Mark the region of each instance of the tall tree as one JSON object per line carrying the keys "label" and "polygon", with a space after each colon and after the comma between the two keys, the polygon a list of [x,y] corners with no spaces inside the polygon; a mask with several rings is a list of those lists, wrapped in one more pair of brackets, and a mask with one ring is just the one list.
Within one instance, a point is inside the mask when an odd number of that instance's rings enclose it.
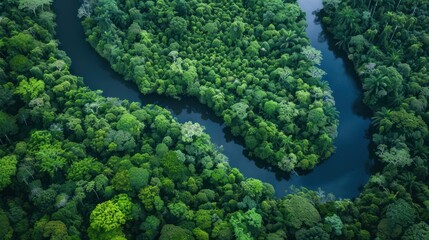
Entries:
{"label": "tall tree", "polygon": [[43,5],[48,5],[52,3],[52,0],[19,0],[19,9],[26,9],[31,10],[36,16],[36,9],[40,7],[44,8],[43,7]]}

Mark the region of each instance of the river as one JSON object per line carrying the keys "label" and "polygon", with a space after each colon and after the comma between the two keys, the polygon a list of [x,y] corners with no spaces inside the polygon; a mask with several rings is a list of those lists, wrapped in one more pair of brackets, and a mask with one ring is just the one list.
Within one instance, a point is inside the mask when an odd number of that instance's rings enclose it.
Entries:
{"label": "river", "polygon": [[327,193],[331,193],[340,198],[354,198],[360,193],[359,188],[368,181],[369,173],[368,139],[366,135],[370,122],[366,116],[366,111],[361,102],[361,94],[360,87],[352,70],[351,63],[347,62],[331,49],[330,42],[323,38],[321,34],[323,31],[320,25],[315,20],[315,16],[311,13],[322,6],[322,0],[299,0],[300,7],[306,12],[308,25],[307,32],[313,47],[322,51],[323,57],[321,68],[328,74],[324,77],[329,83],[336,101],[337,108],[340,112],[340,124],[338,130],[338,137],[335,141],[336,151],[331,157],[317,166],[314,171],[302,176],[293,175],[288,178],[281,173],[272,171],[270,167],[259,161],[248,157],[240,139],[233,137],[223,123],[222,119],[216,116],[209,108],[192,98],[183,97],[180,101],[170,98],[153,94],[144,96],[138,90],[136,84],[124,81],[122,76],[112,70],[108,62],[97,54],[95,50],[85,40],[85,36],[77,14],[77,10],[82,0],[55,0],[54,5],[54,10],[56,14],[56,36],[60,43],[60,49],[64,50],[72,60],[71,73],[84,78],[85,84],[92,90],[102,90],[105,97],[114,97],[139,102],[143,104],[156,104],[170,110],[175,119],[182,123],[189,121],[200,123],[211,137],[212,142],[223,147],[223,153],[228,157],[230,166],[238,169],[247,177],[256,178],[273,185],[277,196],[282,197],[289,191],[291,185],[304,187],[314,190],[320,188]]}

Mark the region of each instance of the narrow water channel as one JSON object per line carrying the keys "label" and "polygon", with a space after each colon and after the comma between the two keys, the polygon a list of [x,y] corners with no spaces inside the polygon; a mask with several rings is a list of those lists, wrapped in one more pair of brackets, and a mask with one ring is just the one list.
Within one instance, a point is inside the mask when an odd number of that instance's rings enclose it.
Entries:
{"label": "narrow water channel", "polygon": [[166,97],[152,94],[144,96],[138,90],[135,84],[124,81],[122,76],[113,71],[107,61],[98,55],[94,49],[87,42],[80,21],[77,17],[77,10],[82,0],[54,0],[54,8],[57,18],[57,38],[60,42],[60,48],[65,51],[72,61],[71,70],[72,74],[83,77],[86,85],[93,90],[102,90],[105,97],[113,97],[140,102],[144,104],[156,104],[170,110],[173,116],[181,123],[188,121],[198,122],[205,127],[205,131],[210,135],[213,143],[223,147],[224,154],[228,157],[231,167],[237,168],[247,177],[256,178],[273,185],[279,197],[284,196],[289,189],[291,185],[300,186],[315,190],[319,188],[338,197],[345,198],[352,198],[358,195],[360,186],[368,180],[368,139],[364,136],[370,122],[361,115],[362,109],[360,103],[360,87],[356,83],[349,66],[331,50],[328,41],[319,38],[322,30],[319,24],[314,21],[316,17],[311,13],[321,6],[322,0],[299,0],[300,5],[307,14],[308,27],[307,31],[312,44],[317,49],[322,51],[324,59],[321,68],[327,72],[325,79],[329,82],[334,94],[340,115],[339,135],[335,143],[337,149],[335,154],[321,164],[311,173],[301,176],[294,175],[288,179],[280,173],[272,172],[269,167],[257,160],[249,159],[239,139],[233,137],[223,123],[221,118],[217,117],[208,107],[199,103],[196,99],[183,97],[180,101]]}

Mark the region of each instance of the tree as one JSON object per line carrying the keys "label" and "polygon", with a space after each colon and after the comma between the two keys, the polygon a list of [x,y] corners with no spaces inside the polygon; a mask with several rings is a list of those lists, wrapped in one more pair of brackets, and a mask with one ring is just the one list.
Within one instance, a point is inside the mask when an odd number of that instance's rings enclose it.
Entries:
{"label": "tree", "polygon": [[402,199],[400,199],[395,202],[391,204],[387,207],[386,217],[391,220],[393,224],[396,224],[401,226],[405,228],[409,226],[414,223],[416,217],[414,208],[407,202]]}
{"label": "tree", "polygon": [[30,78],[29,80],[23,80],[21,81],[16,89],[16,93],[21,96],[21,97],[25,102],[29,103],[31,100],[36,98],[40,96],[40,94],[44,93],[45,89],[45,85],[43,81],[42,80],[38,80],[34,78]]}
{"label": "tree", "polygon": [[78,15],[76,15],[80,18],[85,17],[90,17],[93,11],[92,1],[90,0],[84,0],[82,4],[79,8],[78,11]]}
{"label": "tree", "polygon": [[115,189],[116,190],[120,192],[128,192],[132,190],[129,175],[129,171],[127,170],[117,171],[116,173],[112,179],[112,184]]}
{"label": "tree", "polygon": [[8,136],[10,134],[16,134],[18,131],[18,127],[16,124],[15,118],[0,110],[0,144],[4,144],[3,143],[1,139],[4,136],[10,143],[10,140]]}
{"label": "tree", "polygon": [[377,66],[374,71],[369,77],[364,79],[363,85],[364,93],[364,102],[368,104],[373,107],[384,105],[393,105],[401,100],[403,92],[403,79],[400,73],[393,67]]}
{"label": "tree", "polygon": [[30,10],[36,15],[36,9],[40,7],[43,7],[43,5],[50,5],[52,2],[52,0],[19,0],[19,9],[25,9],[23,8]]}
{"label": "tree", "polygon": [[14,92],[15,88],[13,83],[9,82],[8,83],[2,84],[0,86],[0,105],[3,106],[9,106],[14,104],[15,103],[14,96]]}
{"label": "tree", "polygon": [[124,194],[117,194],[112,200],[117,207],[118,205],[119,210],[125,215],[125,219],[127,220],[131,220],[136,213],[135,212],[134,205],[131,200],[131,199],[128,195]]}
{"label": "tree", "polygon": [[303,225],[309,226],[313,226],[321,220],[320,215],[317,210],[311,202],[307,199],[301,196],[295,195],[291,195],[290,197],[282,201],[281,205],[285,214],[287,217],[287,222],[286,224],[291,226],[299,230]]}
{"label": "tree", "polygon": [[[2,226],[0,229],[0,238],[1,240],[5,240],[12,239],[12,236],[14,231],[10,225],[10,223],[8,217],[4,211],[4,210],[0,208],[0,226]],[[1,187],[0,189],[1,191]]]}
{"label": "tree", "polygon": [[173,17],[170,22],[170,27],[172,31],[172,33],[177,35],[180,36],[181,36],[186,33],[187,29],[187,22],[184,18],[176,16],[177,17]]}
{"label": "tree", "polygon": [[72,180],[74,181],[85,180],[90,180],[92,176],[97,174],[101,172],[102,168],[102,164],[100,162],[96,162],[93,158],[89,157],[79,161],[74,161],[71,165],[67,173],[67,177]]}
{"label": "tree", "polygon": [[212,227],[212,219],[211,212],[210,210],[200,209],[195,213],[195,220],[197,224],[198,227],[206,231],[211,229]]}
{"label": "tree", "polygon": [[411,227],[407,229],[402,237],[402,240],[418,240],[429,239],[429,226],[428,224],[424,222],[420,222],[420,223],[412,225]]}
{"label": "tree", "polygon": [[129,181],[134,190],[138,190],[137,191],[146,186],[147,186],[149,180],[150,174],[151,173],[147,170],[142,168],[132,167],[129,171],[128,175],[129,177]]}
{"label": "tree", "polygon": [[216,221],[218,222],[214,223],[214,227],[212,231],[212,235],[210,235],[216,239],[233,239],[233,230],[231,224],[225,221]]}
{"label": "tree", "polygon": [[322,108],[314,108],[310,110],[308,114],[308,121],[317,126],[322,127],[326,125],[327,119]]}
{"label": "tree", "polygon": [[329,224],[333,229],[336,236],[340,236],[342,233],[343,223],[340,217],[337,217],[339,216],[335,214],[331,216],[327,216],[325,219],[325,222]]}
{"label": "tree", "polygon": [[21,74],[27,72],[31,68],[33,64],[26,56],[19,54],[12,57],[9,62],[10,68],[14,71]]}
{"label": "tree", "polygon": [[251,178],[249,178],[242,182],[241,181],[241,186],[243,189],[246,195],[250,196],[250,197],[258,199],[260,197],[261,197],[263,190],[263,184],[260,180]]}
{"label": "tree", "polygon": [[192,232],[188,230],[181,227],[170,224],[165,224],[167,225],[164,225],[161,231],[161,236],[160,234],[159,240],[193,240],[196,239],[192,236]]}
{"label": "tree", "polygon": [[91,212],[90,219],[90,228],[91,228],[97,231],[104,231],[106,232],[118,229],[126,222],[126,216],[120,209],[113,201],[110,200],[105,202],[98,204],[95,209]]}
{"label": "tree", "polygon": [[16,173],[16,171],[17,159],[15,155],[9,155],[4,157],[0,158],[0,191],[12,183],[12,181],[11,177],[13,177]]}
{"label": "tree", "polygon": [[57,144],[55,145],[46,145],[42,146],[40,150],[35,154],[35,157],[38,162],[38,165],[41,170],[42,171],[48,173],[52,178],[56,171],[61,169],[66,165],[67,161],[63,156],[64,152],[64,150]]}
{"label": "tree", "polygon": [[123,152],[121,151],[127,152],[131,152],[136,146],[135,140],[131,133],[121,130],[118,131],[114,130],[109,130],[109,131],[104,141],[110,151],[116,151]]}
{"label": "tree", "polygon": [[209,240],[209,234],[203,230],[199,228],[195,228],[193,231],[194,235],[195,235],[197,240]]}
{"label": "tree", "polygon": [[203,133],[204,127],[203,127],[198,123],[193,123],[189,121],[182,124],[181,132],[182,134],[182,141],[189,143],[194,141],[195,140],[194,137],[198,137],[202,135]]}
{"label": "tree", "polygon": [[156,216],[150,215],[148,216],[147,216],[143,223],[140,226],[140,230],[144,231],[144,235],[148,238],[146,239],[154,239],[157,234],[158,236],[158,233],[161,222]]}
{"label": "tree", "polygon": [[252,239],[252,237],[247,228],[245,221],[245,217],[241,212],[237,212],[230,218],[229,222],[233,227],[235,237],[239,240],[245,240]]}
{"label": "tree", "polygon": [[144,128],[144,125],[138,121],[138,120],[134,115],[130,114],[127,113],[122,115],[116,126],[117,130],[121,130],[129,133],[134,136],[138,136],[140,135],[140,131]]}
{"label": "tree", "polygon": [[190,220],[192,219],[194,215],[193,214],[190,210],[188,206],[187,206],[182,202],[180,201],[176,203],[170,203],[168,206],[168,208],[171,214],[178,219],[183,220],[185,219]]}
{"label": "tree", "polygon": [[181,162],[178,158],[177,153],[172,151],[170,151],[165,154],[164,155],[160,160],[161,166],[162,164],[164,174],[175,181],[180,181],[184,179],[185,179],[188,174],[187,168],[186,167],[183,162]]}
{"label": "tree", "polygon": [[44,190],[39,187],[33,187],[32,190],[32,194],[31,199],[36,207],[44,210],[41,211],[47,212],[51,210],[52,210],[55,205],[55,204],[57,193],[54,189],[50,188]]}
{"label": "tree", "polygon": [[379,144],[377,148],[377,154],[383,162],[387,163],[388,164],[392,164],[393,166],[400,167],[409,166],[413,161],[407,148],[401,148],[393,147],[389,149],[388,149],[386,145],[382,144]]}
{"label": "tree", "polygon": [[59,221],[50,221],[45,225],[43,235],[45,238],[49,238],[52,240],[68,240],[69,238],[67,230],[67,227],[63,222]]}
{"label": "tree", "polygon": [[26,55],[37,46],[35,40],[32,35],[22,32],[11,37],[8,42],[9,42],[9,47],[17,52],[21,54]]}
{"label": "tree", "polygon": [[309,229],[304,229],[306,228],[301,229],[296,232],[295,236],[297,240],[307,240],[311,239],[324,240],[328,240],[329,238],[329,234],[324,231],[323,230],[323,229],[317,226],[316,226]]}
{"label": "tree", "polygon": [[307,46],[302,49],[302,53],[306,58],[306,59],[314,64],[320,65],[322,58],[322,56],[321,51],[320,51],[316,49],[311,46]]}
{"label": "tree", "polygon": [[266,102],[265,103],[263,109],[265,113],[266,113],[268,117],[274,117],[277,112],[278,108],[279,108],[279,104],[277,102],[270,100]]}
{"label": "tree", "polygon": [[159,197],[159,193],[160,191],[159,187],[155,186],[148,186],[146,187],[141,189],[138,195],[138,196],[142,202],[143,205],[147,212],[148,211],[152,211],[154,208],[154,204],[156,196],[157,197]]}

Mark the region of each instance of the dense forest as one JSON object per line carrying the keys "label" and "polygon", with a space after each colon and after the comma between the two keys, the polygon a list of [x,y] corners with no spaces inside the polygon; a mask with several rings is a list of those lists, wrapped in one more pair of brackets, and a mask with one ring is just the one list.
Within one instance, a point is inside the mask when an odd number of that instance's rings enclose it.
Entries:
{"label": "dense forest", "polygon": [[243,137],[247,148],[253,156],[266,161],[283,171],[289,172],[295,169],[306,170],[313,169],[317,163],[331,155],[333,151],[333,140],[336,136],[338,117],[328,83],[320,80],[324,72],[315,66],[321,63],[321,52],[310,46],[305,31],[305,16],[296,3],[279,1],[186,1],[182,0],[166,1],[102,0],[95,3],[87,0],[81,9],[81,13],[89,41],[101,55],[109,60],[114,70],[124,75],[125,79],[136,82],[141,92],[164,94],[173,97],[184,95],[194,96],[221,116],[234,135]]}
{"label": "dense forest", "polygon": [[[282,198],[275,198],[272,185],[243,176],[238,169],[230,168],[227,159],[197,122],[177,123],[167,110],[154,105],[141,106],[137,103],[102,96],[101,92],[89,90],[80,78],[69,73],[70,60],[55,39],[55,15],[50,9],[51,0],[1,0],[0,8],[0,239],[252,239],[363,239],[429,239],[429,199],[428,178],[428,60],[428,5],[410,1],[397,1],[392,4],[379,1],[327,1],[321,17],[338,42],[338,46],[347,52],[363,82],[364,100],[375,112],[373,141],[377,146],[378,163],[374,174],[356,200],[333,200],[319,192],[299,188]],[[246,138],[246,146],[257,156],[286,171],[294,168],[309,169],[332,152],[337,118],[329,87],[320,80],[321,71],[315,67],[322,56],[311,48],[305,35],[303,14],[296,3],[271,1],[272,5],[257,1],[207,3],[187,1],[128,1],[98,0],[85,3],[79,12],[91,43],[125,78],[136,82],[143,93],[154,92],[176,97],[186,94],[196,97],[224,118],[233,133]],[[288,159],[288,166],[279,165],[279,159]]]}
{"label": "dense forest", "polygon": [[[428,219],[429,201],[428,176],[429,132],[428,126],[429,120],[428,103],[429,87],[429,4],[425,1],[378,1],[324,0],[325,7],[321,14],[321,20],[332,34],[338,47],[346,52],[362,82],[364,101],[374,112],[373,121],[374,132],[371,139],[376,146],[375,153],[380,163],[376,173],[372,176],[360,198],[355,203],[361,210],[363,227],[373,229],[381,239],[396,239],[411,229],[416,232],[414,238],[404,239],[429,239]],[[397,220],[386,218],[379,221],[378,216],[390,211],[389,202],[401,202],[401,217]],[[417,215],[425,222],[418,225],[411,225]]]}

